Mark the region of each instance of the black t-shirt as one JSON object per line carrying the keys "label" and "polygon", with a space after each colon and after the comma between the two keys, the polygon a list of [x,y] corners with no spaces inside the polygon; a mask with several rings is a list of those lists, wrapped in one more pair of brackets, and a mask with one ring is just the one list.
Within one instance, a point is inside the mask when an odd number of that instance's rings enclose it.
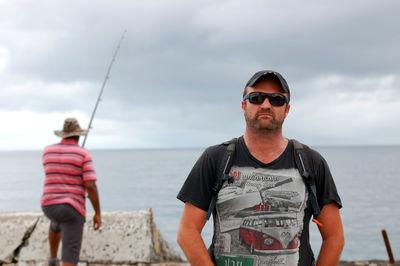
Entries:
{"label": "black t-shirt", "polygon": [[[285,150],[277,159],[267,165],[259,161],[251,155],[244,142],[243,137],[239,137],[229,175],[233,177],[234,183],[225,182],[219,192],[216,207],[214,213],[214,233],[213,240],[210,250],[211,255],[219,265],[232,265],[232,261],[239,262],[243,265],[312,265],[314,258],[309,241],[309,222],[312,214],[308,199],[308,192],[295,164],[293,144],[290,140]],[[206,149],[194,166],[177,197],[184,202],[188,202],[207,212],[212,196],[212,189],[226,146],[217,144]],[[320,207],[333,202],[341,207],[341,201],[337,191],[327,163],[319,153],[312,149],[311,156],[311,163],[317,189],[317,196]]]}

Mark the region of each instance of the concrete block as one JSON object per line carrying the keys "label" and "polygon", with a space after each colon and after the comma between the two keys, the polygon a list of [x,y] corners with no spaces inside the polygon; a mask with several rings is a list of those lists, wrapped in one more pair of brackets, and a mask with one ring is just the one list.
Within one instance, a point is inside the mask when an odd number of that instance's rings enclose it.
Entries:
{"label": "concrete block", "polygon": [[153,222],[153,215],[151,211],[138,211],[134,212],[108,212],[102,215],[102,227],[98,231],[94,231],[92,218],[93,214],[88,214],[85,230],[85,236],[83,240],[80,261],[99,262],[103,264],[111,263],[121,264],[135,262],[143,262],[145,263],[158,262],[166,260],[174,260],[181,261],[179,253],[174,250],[171,245],[162,238],[160,233]]}
{"label": "concrete block", "polygon": [[[41,214],[36,226],[35,229],[30,236],[26,241],[24,246],[16,256],[16,260],[20,262],[24,262],[28,263],[30,261],[46,261],[50,254],[49,250],[48,233],[50,222],[48,218],[41,213],[38,214]],[[61,252],[61,244],[58,253],[60,257]]]}
{"label": "concrete block", "polygon": [[[153,215],[150,209],[149,211],[118,212],[102,212],[102,227],[97,231],[93,231],[92,221],[93,213],[88,213],[86,218],[87,220],[84,227],[84,232],[79,265],[83,266],[99,264],[104,265],[137,265],[141,263],[149,265],[149,264],[170,261],[182,262],[180,255],[169,243],[162,238],[161,234],[153,222]],[[0,213],[0,231],[2,236],[0,241],[0,254],[2,254],[2,263],[7,263],[18,262],[18,265],[24,266],[37,265],[47,265],[47,260],[49,253],[48,233],[50,221],[40,212],[34,213]],[[59,252],[59,259],[61,253],[62,245],[60,245]]]}
{"label": "concrete block", "polygon": [[41,214],[37,212],[0,212],[0,263],[11,263],[14,257],[14,252],[18,252],[25,239],[29,237],[29,233],[30,234],[34,228]]}
{"label": "concrete block", "polygon": [[107,263],[124,263],[132,261],[141,262],[145,262],[160,261],[161,257],[156,253],[155,244],[159,243],[153,243],[152,216],[150,211],[138,211],[136,212],[109,212],[102,215],[102,226],[98,231],[94,231],[92,225],[92,215],[88,214],[83,240],[80,260],[85,261]]}

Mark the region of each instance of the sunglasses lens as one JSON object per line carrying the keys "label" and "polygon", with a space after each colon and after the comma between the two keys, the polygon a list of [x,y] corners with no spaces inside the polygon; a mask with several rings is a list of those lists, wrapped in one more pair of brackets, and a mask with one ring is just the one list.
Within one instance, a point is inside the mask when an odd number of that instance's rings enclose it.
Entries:
{"label": "sunglasses lens", "polygon": [[277,95],[271,95],[268,97],[271,105],[276,106],[280,106],[284,105],[285,101],[285,97],[284,96],[280,94],[275,94]]}
{"label": "sunglasses lens", "polygon": [[253,93],[255,94],[250,94],[249,98],[249,102],[253,104],[262,104],[264,101],[266,97],[258,93]]}

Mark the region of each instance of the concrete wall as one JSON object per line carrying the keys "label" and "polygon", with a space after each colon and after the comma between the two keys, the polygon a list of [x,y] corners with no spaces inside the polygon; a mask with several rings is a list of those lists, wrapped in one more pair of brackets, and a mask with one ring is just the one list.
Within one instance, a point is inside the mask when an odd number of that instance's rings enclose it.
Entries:
{"label": "concrete wall", "polygon": [[[178,252],[172,248],[170,244],[164,240],[153,222],[153,216],[151,211],[117,212],[102,212],[102,226],[98,231],[94,231],[92,225],[92,213],[87,214],[87,221],[85,225],[79,265],[110,265],[114,264],[123,265],[137,265],[141,264],[145,265],[171,261],[175,263],[163,264],[166,265],[179,265],[182,260]],[[49,220],[40,212],[0,212],[0,264],[4,265],[14,263],[18,263],[18,265],[47,265],[46,262],[49,255],[48,237]]]}
{"label": "concrete wall", "polygon": [[[153,222],[153,216],[151,211],[136,211],[132,212],[102,212],[102,228],[95,232],[92,227],[92,213],[88,213],[84,231],[84,239],[82,245],[80,260],[78,266],[117,266],[133,265],[142,266],[146,265],[157,266],[189,266],[188,262],[183,262],[178,252],[173,249],[171,245],[164,240]],[[49,253],[47,234],[50,221],[40,212],[0,212],[0,265],[7,266],[47,266],[47,260]],[[340,262],[338,266],[374,266],[393,265],[382,261],[355,261],[351,262]],[[397,261],[395,265],[400,265]]]}

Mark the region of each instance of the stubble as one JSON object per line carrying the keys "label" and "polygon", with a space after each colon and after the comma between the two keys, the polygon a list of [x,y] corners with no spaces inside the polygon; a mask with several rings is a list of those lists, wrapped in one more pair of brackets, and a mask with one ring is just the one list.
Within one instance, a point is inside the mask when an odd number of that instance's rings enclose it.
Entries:
{"label": "stubble", "polygon": [[[267,110],[260,110],[254,113],[252,113],[246,110],[244,113],[245,119],[248,127],[258,131],[273,132],[281,129],[285,118],[285,115],[281,115],[278,113],[273,112],[269,109],[265,109]],[[286,113],[287,106],[285,109],[285,113]],[[263,117],[263,115],[265,115],[268,117]]]}

